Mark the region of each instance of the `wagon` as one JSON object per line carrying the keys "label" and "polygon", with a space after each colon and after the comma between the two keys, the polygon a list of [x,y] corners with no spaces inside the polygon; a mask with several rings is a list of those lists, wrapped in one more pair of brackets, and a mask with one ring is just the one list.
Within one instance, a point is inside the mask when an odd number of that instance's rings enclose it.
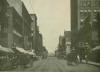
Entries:
{"label": "wagon", "polygon": [[8,70],[12,69],[12,65],[13,66],[12,64],[12,60],[16,57],[12,54],[14,54],[14,51],[12,49],[0,46],[0,71]]}
{"label": "wagon", "polygon": [[90,61],[99,62],[100,64],[100,46],[96,46],[96,47],[92,49],[90,55],[89,54],[89,59]]}

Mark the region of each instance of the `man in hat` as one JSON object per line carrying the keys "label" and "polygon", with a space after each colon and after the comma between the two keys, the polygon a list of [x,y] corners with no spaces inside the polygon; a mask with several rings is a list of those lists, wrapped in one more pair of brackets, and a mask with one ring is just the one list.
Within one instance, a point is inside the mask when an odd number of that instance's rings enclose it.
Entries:
{"label": "man in hat", "polygon": [[88,59],[90,52],[90,45],[87,43],[85,43],[85,57],[86,63],[88,63]]}

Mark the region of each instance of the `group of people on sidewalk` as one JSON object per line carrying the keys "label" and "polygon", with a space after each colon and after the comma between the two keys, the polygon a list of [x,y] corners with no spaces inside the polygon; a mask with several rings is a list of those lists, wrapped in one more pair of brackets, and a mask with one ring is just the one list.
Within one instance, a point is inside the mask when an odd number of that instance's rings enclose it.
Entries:
{"label": "group of people on sidewalk", "polygon": [[80,47],[78,48],[72,47],[71,52],[68,54],[67,55],[66,60],[67,58],[67,63],[68,65],[72,65],[73,63],[77,65],[77,64],[82,63],[82,59],[83,60],[87,61],[85,62],[88,63],[88,59],[90,52],[90,47],[88,43],[85,43],[84,47]]}

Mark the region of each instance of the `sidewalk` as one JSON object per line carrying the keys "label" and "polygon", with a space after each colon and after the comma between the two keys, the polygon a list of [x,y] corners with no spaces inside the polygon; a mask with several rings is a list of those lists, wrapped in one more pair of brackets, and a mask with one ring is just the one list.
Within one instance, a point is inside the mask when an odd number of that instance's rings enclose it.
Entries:
{"label": "sidewalk", "polygon": [[[100,67],[100,63],[90,61],[89,60],[87,64],[95,65],[96,66]],[[82,61],[85,63],[85,60]]]}

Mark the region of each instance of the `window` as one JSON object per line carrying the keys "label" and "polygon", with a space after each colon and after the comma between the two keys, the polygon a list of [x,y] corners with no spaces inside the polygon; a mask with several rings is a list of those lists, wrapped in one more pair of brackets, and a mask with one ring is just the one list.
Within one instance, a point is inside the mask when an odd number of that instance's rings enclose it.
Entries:
{"label": "window", "polygon": [[87,1],[87,7],[91,7],[91,1]]}
{"label": "window", "polygon": [[1,24],[0,26],[0,32],[1,30]]}
{"label": "window", "polygon": [[95,7],[100,7],[100,1],[95,1],[94,4]]}
{"label": "window", "polygon": [[94,13],[94,18],[98,17],[97,16],[97,12]]}
{"label": "window", "polygon": [[83,6],[86,7],[87,3],[86,1],[83,1]]}

